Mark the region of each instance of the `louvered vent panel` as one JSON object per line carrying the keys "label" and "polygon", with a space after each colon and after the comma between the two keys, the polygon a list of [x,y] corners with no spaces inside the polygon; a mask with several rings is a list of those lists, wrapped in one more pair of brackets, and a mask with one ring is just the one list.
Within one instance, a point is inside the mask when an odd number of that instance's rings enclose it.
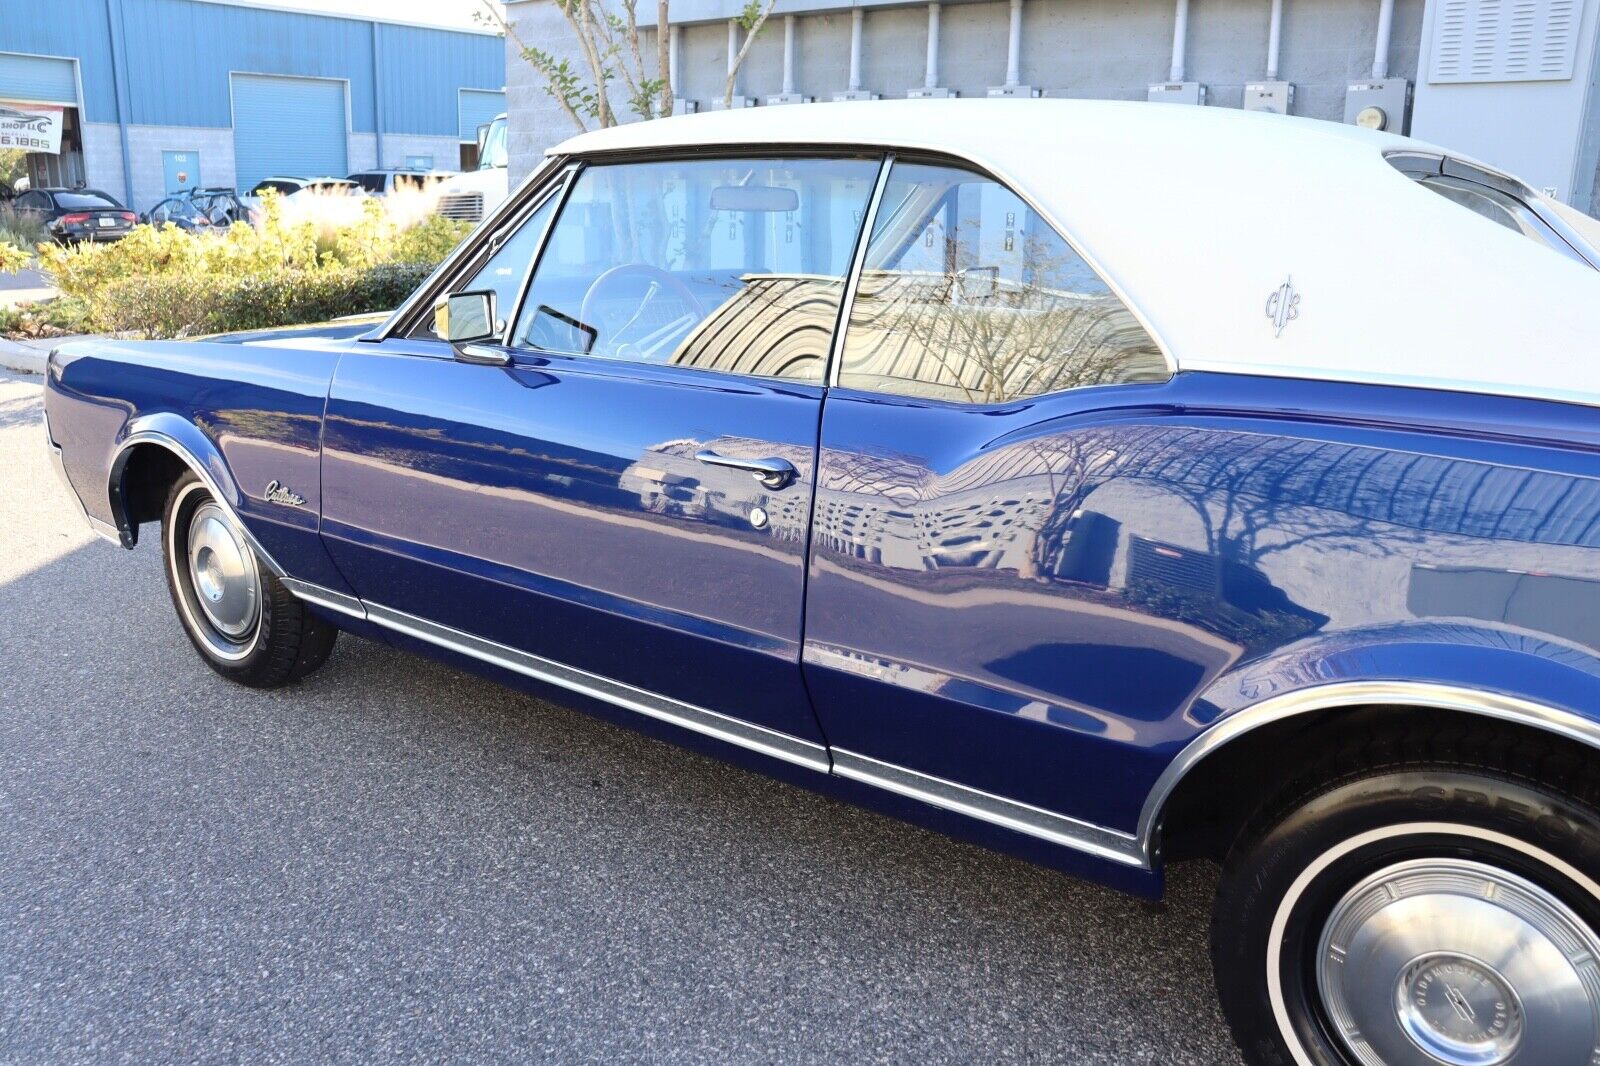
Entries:
{"label": "louvered vent panel", "polygon": [[1435,23],[1430,82],[1443,83],[1566,80],[1573,77],[1577,31],[1585,0],[1442,0]]}

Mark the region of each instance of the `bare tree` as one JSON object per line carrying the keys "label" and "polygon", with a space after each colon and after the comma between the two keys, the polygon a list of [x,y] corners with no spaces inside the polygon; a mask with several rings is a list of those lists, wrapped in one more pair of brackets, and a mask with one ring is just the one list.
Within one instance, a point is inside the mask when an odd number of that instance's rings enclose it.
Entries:
{"label": "bare tree", "polygon": [[623,13],[619,15],[602,0],[554,0],[577,41],[586,72],[568,60],[525,41],[494,0],[479,0],[481,8],[475,17],[511,39],[521,57],[544,77],[547,90],[579,130],[618,125],[620,118],[613,97],[614,83],[618,82],[627,109],[642,119],[671,111],[671,93],[665,76],[668,0],[658,0],[658,45],[654,72],[646,67],[637,16],[637,0],[617,0]]}
{"label": "bare tree", "polygon": [[724,108],[731,108],[738,74],[753,44],[775,7],[776,0],[766,0],[764,7],[761,0],[747,0],[746,4],[735,20],[745,32],[745,37],[739,50],[730,64],[725,85]]}
{"label": "bare tree", "polygon": [[[627,112],[642,119],[672,114],[675,99],[669,79],[669,0],[658,0],[653,69],[647,67],[637,14],[638,0],[554,0],[577,42],[582,61],[580,65],[524,40],[496,0],[478,0],[481,8],[474,16],[512,41],[522,59],[534,67],[545,80],[547,90],[579,131],[617,125],[621,120],[613,89],[620,89]],[[730,107],[738,73],[754,41],[774,9],[776,0],[749,0],[736,19],[747,35],[728,72],[724,103]],[[620,6],[620,15],[610,4]]]}

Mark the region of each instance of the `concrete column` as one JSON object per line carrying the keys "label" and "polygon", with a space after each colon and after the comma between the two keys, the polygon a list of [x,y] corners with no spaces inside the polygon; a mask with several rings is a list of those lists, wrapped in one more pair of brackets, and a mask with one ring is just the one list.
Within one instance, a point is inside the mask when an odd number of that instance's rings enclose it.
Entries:
{"label": "concrete column", "polygon": [[1169,82],[1181,82],[1185,80],[1186,66],[1185,62],[1186,44],[1189,10],[1189,0],[1176,0],[1175,22],[1169,78]]}
{"label": "concrete column", "polygon": [[789,15],[784,17],[784,36],[782,93],[786,95],[795,94],[795,49],[797,32],[795,16]]}
{"label": "concrete column", "polygon": [[1390,46],[1394,6],[1393,0],[1381,0],[1379,14],[1372,70],[1372,79],[1381,80],[1388,78],[1388,58]]}
{"label": "concrete column", "polygon": [[672,96],[676,100],[681,91],[680,73],[681,53],[681,38],[680,25],[671,25],[669,30],[668,53],[668,81]]}
{"label": "concrete column", "polygon": [[941,4],[936,0],[928,5],[928,29],[924,87],[930,89],[937,87],[939,83],[939,53]]}
{"label": "concrete column", "polygon": [[851,38],[850,49],[848,89],[852,92],[860,91],[862,87],[861,64],[864,15],[864,9],[857,7],[852,10]]}
{"label": "concrete column", "polygon": [[1268,51],[1265,77],[1266,81],[1277,81],[1279,76],[1279,63],[1281,47],[1281,32],[1283,8],[1283,0],[1271,0],[1271,6],[1269,26]]}
{"label": "concrete column", "polygon": [[1023,0],[1010,0],[1010,13],[1007,64],[1005,86],[1016,87],[1020,85],[1020,55]]}

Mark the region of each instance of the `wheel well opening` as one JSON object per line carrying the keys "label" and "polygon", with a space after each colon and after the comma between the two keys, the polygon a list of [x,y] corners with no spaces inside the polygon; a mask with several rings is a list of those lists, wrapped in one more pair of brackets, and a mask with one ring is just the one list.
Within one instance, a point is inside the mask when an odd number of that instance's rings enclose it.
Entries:
{"label": "wheel well opening", "polygon": [[122,468],[119,484],[113,486],[113,506],[117,523],[129,547],[137,542],[139,527],[143,524],[161,519],[167,495],[172,485],[188,468],[182,459],[164,447],[148,443],[134,446]]}
{"label": "wheel well opening", "polygon": [[1458,760],[1536,778],[1549,777],[1557,766],[1565,774],[1600,764],[1600,749],[1536,727],[1458,710],[1399,705],[1357,705],[1296,715],[1258,728],[1226,744],[1198,763],[1169,796],[1159,819],[1159,840],[1164,861],[1194,858],[1223,859],[1238,834],[1256,814],[1291,790],[1312,787],[1326,765],[1349,765],[1348,755],[1359,754],[1362,765],[1379,766],[1428,759]]}

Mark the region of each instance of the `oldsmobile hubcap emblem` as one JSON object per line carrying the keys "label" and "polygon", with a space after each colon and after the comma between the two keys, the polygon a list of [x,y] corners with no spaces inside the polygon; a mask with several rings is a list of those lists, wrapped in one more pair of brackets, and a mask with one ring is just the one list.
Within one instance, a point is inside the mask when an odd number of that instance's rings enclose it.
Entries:
{"label": "oldsmobile hubcap emblem", "polygon": [[1265,311],[1266,315],[1273,323],[1275,336],[1280,336],[1288,323],[1299,316],[1300,294],[1294,289],[1291,278],[1286,278],[1285,282],[1269,295],[1266,302]]}
{"label": "oldsmobile hubcap emblem", "polygon": [[1454,953],[1442,953],[1418,958],[1403,970],[1397,988],[1397,1009],[1402,1028],[1420,1048],[1442,1062],[1491,1064],[1505,1061],[1519,1044],[1523,1026],[1522,1008],[1508,982],[1485,963]]}

